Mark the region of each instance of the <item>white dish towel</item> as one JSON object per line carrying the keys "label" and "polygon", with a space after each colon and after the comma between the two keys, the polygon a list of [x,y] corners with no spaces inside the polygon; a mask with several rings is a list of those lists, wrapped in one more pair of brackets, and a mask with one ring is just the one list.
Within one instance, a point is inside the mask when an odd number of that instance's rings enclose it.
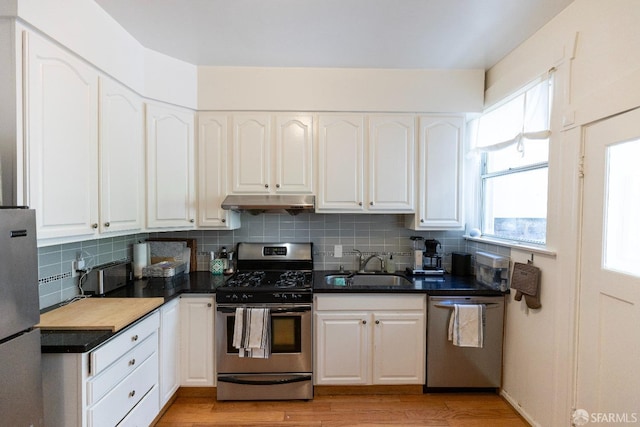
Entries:
{"label": "white dish towel", "polygon": [[452,342],[454,346],[482,348],[484,339],[484,326],[485,312],[486,308],[484,304],[454,304],[451,313],[448,328],[448,340]]}
{"label": "white dish towel", "polygon": [[270,322],[270,312],[268,308],[258,308],[236,307],[233,342],[233,346],[239,350],[239,357],[266,358],[270,358],[271,337]]}

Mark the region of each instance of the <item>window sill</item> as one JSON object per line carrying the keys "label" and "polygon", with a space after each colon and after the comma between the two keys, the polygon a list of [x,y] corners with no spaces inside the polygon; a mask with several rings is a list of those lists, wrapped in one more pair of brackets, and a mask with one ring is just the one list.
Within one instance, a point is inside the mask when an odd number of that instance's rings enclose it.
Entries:
{"label": "window sill", "polygon": [[488,243],[509,248],[527,251],[538,254],[549,256],[555,258],[556,256],[556,251],[550,249],[543,245],[538,245],[529,243],[486,237],[482,236],[478,237],[473,237],[468,235],[464,235],[463,238],[467,240],[484,243]]}

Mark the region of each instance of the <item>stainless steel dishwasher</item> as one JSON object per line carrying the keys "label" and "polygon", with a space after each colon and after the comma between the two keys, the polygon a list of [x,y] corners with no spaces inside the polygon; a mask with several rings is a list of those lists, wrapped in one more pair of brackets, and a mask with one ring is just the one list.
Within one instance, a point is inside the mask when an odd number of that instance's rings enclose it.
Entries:
{"label": "stainless steel dishwasher", "polygon": [[[504,296],[484,296],[472,297],[450,296],[434,296],[429,298],[428,308],[427,339],[427,369],[425,391],[434,391],[439,388],[499,388],[501,384],[504,301]],[[482,348],[454,346],[448,339],[448,327],[451,314],[455,304],[485,304],[484,329],[484,344]]]}

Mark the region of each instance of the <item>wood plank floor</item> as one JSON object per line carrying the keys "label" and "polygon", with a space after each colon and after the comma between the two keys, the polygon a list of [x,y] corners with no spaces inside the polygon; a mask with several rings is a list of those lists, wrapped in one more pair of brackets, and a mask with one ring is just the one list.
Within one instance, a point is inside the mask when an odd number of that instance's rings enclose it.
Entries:
{"label": "wood plank floor", "polygon": [[252,426],[271,426],[282,427],[305,426],[326,426],[331,427],[354,426],[439,426],[462,427],[525,427],[529,425],[498,395],[491,393],[435,393],[412,395],[325,395],[317,396],[311,401],[216,401],[215,396],[201,397],[178,396],[174,402],[157,422],[156,427]]}

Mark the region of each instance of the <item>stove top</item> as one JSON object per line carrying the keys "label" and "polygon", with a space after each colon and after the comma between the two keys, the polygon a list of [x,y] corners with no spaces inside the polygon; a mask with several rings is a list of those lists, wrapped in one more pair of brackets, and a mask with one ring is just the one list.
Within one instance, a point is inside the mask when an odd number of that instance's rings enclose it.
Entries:
{"label": "stove top", "polygon": [[289,289],[300,290],[307,289],[312,287],[312,272],[308,271],[264,271],[259,270],[255,271],[239,272],[229,278],[221,288],[251,288],[252,291],[259,291],[262,289]]}
{"label": "stove top", "polygon": [[221,286],[216,289],[216,302],[221,303],[230,303],[234,304],[249,303],[296,302],[311,302],[311,294],[313,286],[313,274],[312,243],[239,243],[237,250],[237,263],[238,271]]}

